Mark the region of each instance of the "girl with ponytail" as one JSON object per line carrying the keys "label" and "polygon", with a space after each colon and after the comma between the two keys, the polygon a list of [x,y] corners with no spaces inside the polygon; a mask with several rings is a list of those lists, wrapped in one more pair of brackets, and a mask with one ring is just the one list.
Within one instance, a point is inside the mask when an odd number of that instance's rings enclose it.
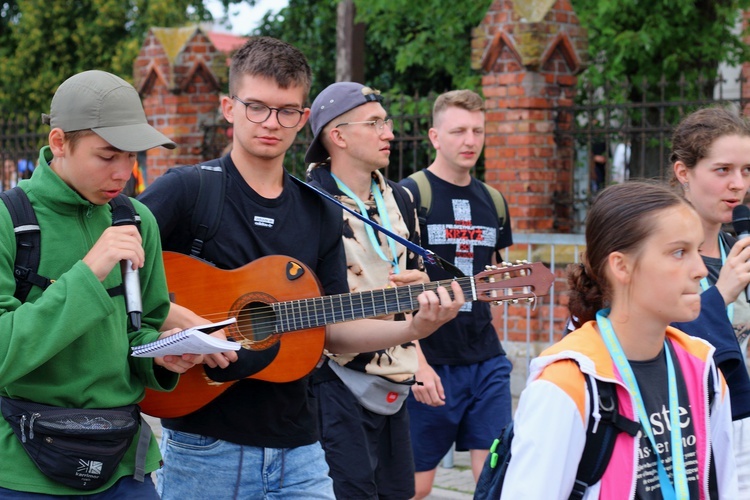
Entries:
{"label": "girl with ponytail", "polygon": [[670,326],[671,322],[695,320],[700,311],[700,281],[708,274],[698,251],[704,239],[698,215],[687,200],[662,185],[644,182],[629,182],[605,188],[594,201],[586,221],[586,248],[584,264],[574,265],[569,272],[570,296],[569,308],[579,327],[532,361],[528,387],[522,392],[515,418],[515,434],[501,498],[566,499],[572,492],[590,421],[600,418],[598,392],[586,390],[600,383],[614,383],[620,416],[641,424],[636,437],[622,432],[615,439],[614,450],[601,481],[587,487],[584,498],[679,499],[737,498],[737,481],[732,444],[731,408],[726,384],[712,358],[714,348],[704,340],[693,338]]}

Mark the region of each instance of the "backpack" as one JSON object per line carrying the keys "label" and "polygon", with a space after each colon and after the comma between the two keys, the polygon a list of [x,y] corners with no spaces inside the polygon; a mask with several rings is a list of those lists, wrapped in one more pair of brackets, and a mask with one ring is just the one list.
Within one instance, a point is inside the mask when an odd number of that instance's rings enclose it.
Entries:
{"label": "backpack", "polygon": [[[432,208],[432,195],[431,184],[423,169],[412,174],[408,178],[416,182],[418,193],[414,194],[418,198],[418,216],[421,227],[426,226],[426,222]],[[506,206],[505,201],[501,193],[493,187],[481,181],[481,183],[492,202],[495,207],[498,220],[498,227],[502,227],[506,221]]]}
{"label": "backpack", "polygon": [[[586,436],[586,441],[570,499],[582,499],[588,487],[598,482],[604,474],[612,454],[617,436],[621,431],[635,437],[640,429],[640,423],[628,419],[619,414],[614,383],[603,382],[587,376],[587,388],[590,400],[593,401],[594,395],[592,383],[596,384],[599,395],[599,410],[602,418],[598,423],[590,416]],[[501,432],[499,437],[493,442],[477,483],[474,495],[475,500],[500,498],[504,479],[511,458],[511,445],[514,433],[512,420]]]}
{"label": "backpack", "polygon": [[218,230],[219,222],[223,208],[226,186],[226,178],[223,158],[221,158],[193,166],[199,173],[199,190],[191,223],[191,234],[195,235],[191,248],[190,256],[201,257],[202,250],[205,242],[213,238]]}
{"label": "backpack", "polygon": [[[14,267],[14,275],[16,282],[16,289],[14,295],[20,302],[24,303],[33,285],[45,290],[53,281],[37,273],[39,267],[41,251],[41,232],[34,210],[26,194],[20,187],[17,186],[9,190],[0,192],[0,198],[5,203],[13,223],[17,249]],[[136,225],[141,221],[135,210],[131,199],[121,193],[117,198],[113,199],[109,203],[113,211],[117,206],[126,205],[135,215]],[[107,291],[112,297],[122,293],[122,285]]]}

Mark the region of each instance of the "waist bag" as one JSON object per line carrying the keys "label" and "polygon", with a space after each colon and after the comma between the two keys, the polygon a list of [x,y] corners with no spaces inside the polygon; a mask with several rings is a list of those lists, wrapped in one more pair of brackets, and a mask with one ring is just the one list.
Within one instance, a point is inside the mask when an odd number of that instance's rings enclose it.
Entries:
{"label": "waist bag", "polygon": [[[0,410],[29,456],[43,474],[53,480],[70,487],[82,490],[92,490],[103,486],[112,476],[142,424],[138,404],[108,409],[86,409],[64,408],[2,397],[0,401]],[[135,479],[143,481],[145,458],[150,440],[151,429],[144,421],[136,455]]]}
{"label": "waist bag", "polygon": [[368,374],[344,367],[329,359],[328,364],[331,369],[341,380],[353,394],[364,408],[381,415],[392,415],[399,411],[407,397],[414,382],[413,378],[403,382],[396,382],[377,375]]}

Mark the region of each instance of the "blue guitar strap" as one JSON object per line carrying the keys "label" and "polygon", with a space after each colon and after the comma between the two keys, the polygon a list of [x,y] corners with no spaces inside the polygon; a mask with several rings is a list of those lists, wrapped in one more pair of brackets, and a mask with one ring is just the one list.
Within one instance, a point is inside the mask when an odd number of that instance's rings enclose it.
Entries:
{"label": "blue guitar strap", "polygon": [[433,252],[418,245],[392,232],[344,205],[335,198],[327,193],[291,175],[289,176],[300,185],[313,191],[324,198],[334,203],[343,209],[377,230],[400,243],[410,250],[414,251],[423,257],[425,261],[442,269],[450,273],[455,277],[465,277],[464,273],[454,265]]}

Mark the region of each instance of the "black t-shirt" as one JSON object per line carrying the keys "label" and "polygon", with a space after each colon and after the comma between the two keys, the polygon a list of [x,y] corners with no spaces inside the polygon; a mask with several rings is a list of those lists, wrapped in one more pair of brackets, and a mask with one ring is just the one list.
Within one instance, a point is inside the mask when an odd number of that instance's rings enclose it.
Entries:
{"label": "black t-shirt", "polygon": [[[671,433],[666,356],[663,350],[655,359],[644,361],[629,361],[637,381],[662,462],[671,481],[673,481],[672,472]],[[700,490],[696,438],[691,407],[687,390],[678,361],[670,349],[675,371],[680,411],[680,418],[684,460],[687,475],[690,498],[698,498]],[[650,441],[641,428],[639,439],[636,498],[640,500],[662,500],[656,458]]]}
{"label": "black t-shirt", "polygon": [[[326,294],[348,293],[342,239],[342,210],[285,176],[283,193],[276,199],[263,198],[249,187],[228,155],[223,158],[227,177],[223,211],[215,237],[204,244],[202,256],[222,269],[235,269],[266,255],[287,255],[300,260],[314,271]],[[289,383],[273,383],[249,379],[240,380],[203,408],[185,417],[161,421],[166,428],[214,437],[240,444],[263,447],[285,448],[312,444],[318,439],[315,404],[309,393],[308,377]],[[169,170],[146,189],[139,199],[151,209],[160,227],[163,249],[189,254],[194,236],[191,232],[191,222],[199,187],[199,171],[192,167],[182,167]]]}
{"label": "black t-shirt", "polygon": [[[468,276],[482,272],[486,265],[491,265],[493,253],[512,244],[510,218],[506,215],[504,225],[498,229],[497,212],[491,198],[480,181],[472,178],[470,185],[462,187],[444,181],[425,169],[432,191],[432,206],[422,238],[423,245],[457,267]],[[461,310],[457,318],[444,325],[427,338],[419,341],[428,363],[432,364],[464,365],[477,363],[504,353],[496,331],[492,324],[492,316],[489,302],[467,302]],[[448,279],[452,277],[449,273],[435,266],[427,265],[427,271],[432,281]],[[418,197],[417,184],[409,178],[402,180],[402,184]]]}

